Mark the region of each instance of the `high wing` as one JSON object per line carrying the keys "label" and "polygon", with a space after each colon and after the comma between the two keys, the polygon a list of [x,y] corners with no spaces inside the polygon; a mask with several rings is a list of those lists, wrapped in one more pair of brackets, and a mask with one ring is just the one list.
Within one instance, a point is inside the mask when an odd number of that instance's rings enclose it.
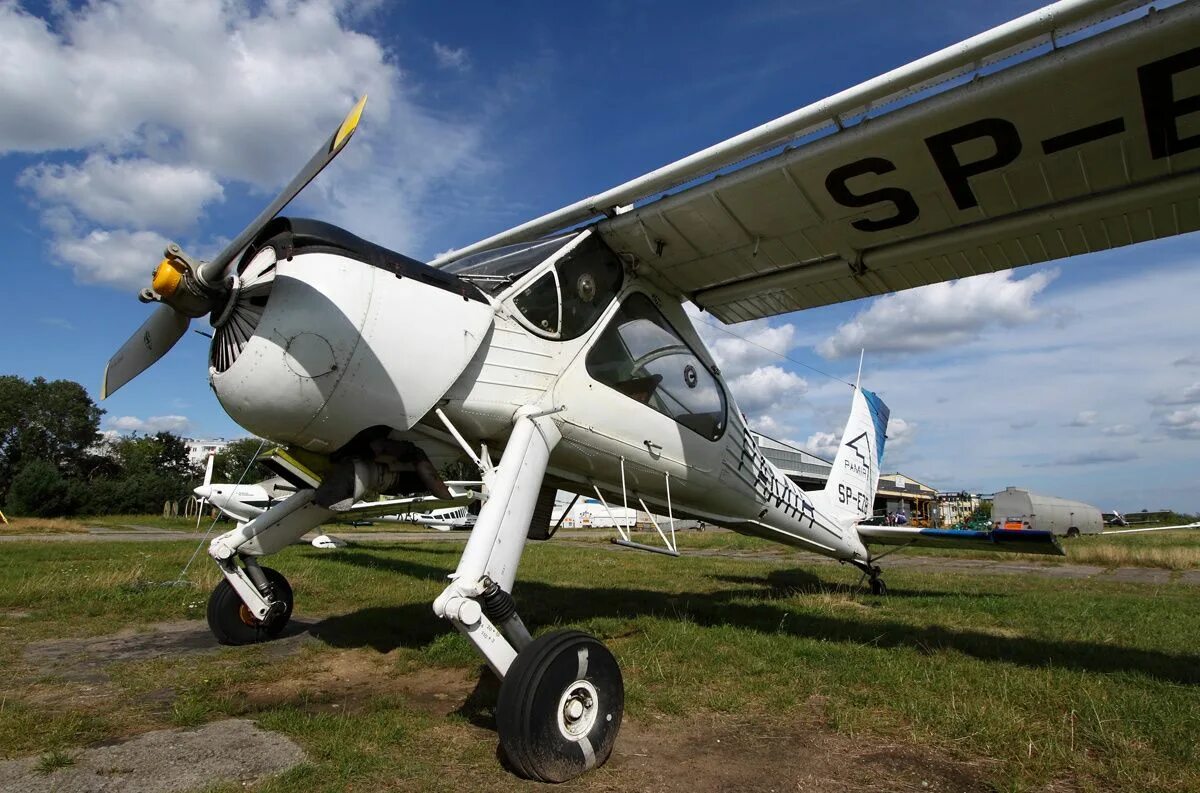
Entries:
{"label": "high wing", "polygon": [[985,531],[859,525],[856,530],[866,545],[879,545],[969,549],[986,551],[1052,555],[1064,556],[1065,552],[1052,533],[1047,531],[994,529]]}
{"label": "high wing", "polygon": [[[436,265],[477,250],[544,234],[603,212],[598,232],[645,275],[725,321],[742,321],[1185,233],[1200,228],[1200,4],[1191,0],[1163,9],[1140,9],[1145,3],[1107,0],[1063,0],[601,194],[439,259]],[[752,164],[697,182],[704,175],[757,156]],[[660,191],[684,183],[691,185],[667,197]]]}

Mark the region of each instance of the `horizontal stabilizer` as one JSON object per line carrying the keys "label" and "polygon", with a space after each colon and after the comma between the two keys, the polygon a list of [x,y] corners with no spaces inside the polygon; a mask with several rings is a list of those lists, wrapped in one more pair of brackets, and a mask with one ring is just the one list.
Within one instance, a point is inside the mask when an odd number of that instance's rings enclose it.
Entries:
{"label": "horizontal stabilizer", "polygon": [[857,531],[864,544],[969,549],[989,551],[1065,556],[1065,552],[1053,534],[1047,531],[1001,529],[983,531],[859,525]]}

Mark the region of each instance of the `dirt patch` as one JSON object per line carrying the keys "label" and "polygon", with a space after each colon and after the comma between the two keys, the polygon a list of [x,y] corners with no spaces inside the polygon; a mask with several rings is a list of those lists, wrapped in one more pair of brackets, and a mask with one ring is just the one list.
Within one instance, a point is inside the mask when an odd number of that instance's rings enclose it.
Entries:
{"label": "dirt patch", "polygon": [[48,757],[32,757],[0,763],[0,789],[12,793],[100,793],[134,790],[152,793],[198,789],[229,782],[247,785],[292,768],[306,759],[303,751],[287,737],[259,729],[253,722],[245,720],[226,720],[209,724],[197,730],[163,730],[146,733],[125,742],[68,752],[47,763]]}
{"label": "dirt patch", "polygon": [[[815,697],[804,710],[774,719],[705,714],[680,719],[666,716],[625,721],[609,764],[575,782],[582,791],[635,790],[668,793],[699,793],[717,791],[912,791],[953,793],[990,790],[983,780],[983,764],[951,760],[933,749],[868,738],[854,738],[837,733],[825,723],[823,701]],[[444,741],[496,741],[493,710],[500,683],[485,669],[424,668],[398,675],[389,657],[353,649],[324,657],[301,678],[288,678],[244,691],[240,696],[261,706],[292,705],[351,714],[383,696],[399,696],[410,706],[436,716],[463,715],[472,726],[464,734],[462,722],[443,724]]]}
{"label": "dirt patch", "polygon": [[626,720],[609,763],[588,781],[588,789],[636,789],[658,793],[699,793],[733,791],[886,791],[961,792],[990,790],[982,780],[982,766],[954,761],[919,747],[840,735],[812,719],[802,719],[785,727],[721,715],[708,715],[691,718],[684,725],[665,717],[646,722]]}
{"label": "dirt patch", "polygon": [[[71,680],[85,682],[106,682],[109,678],[107,668],[110,664],[184,655],[201,656],[218,652],[223,648],[213,637],[206,624],[198,620],[154,624],[142,630],[128,629],[110,635],[80,639],[74,638],[50,640],[29,644],[24,651],[24,661],[44,671]],[[296,652],[307,642],[314,641],[308,632],[313,622],[294,618],[286,628],[282,637],[266,645],[271,657],[281,657]]]}
{"label": "dirt patch", "polygon": [[272,707],[287,704],[301,704],[309,710],[338,710],[344,713],[355,713],[384,695],[400,696],[415,708],[439,716],[445,716],[460,709],[464,702],[472,698],[479,683],[479,672],[473,669],[427,668],[397,675],[393,660],[389,656],[360,650],[349,650],[323,655],[307,668],[303,677],[286,678],[244,689],[239,695],[254,707]]}

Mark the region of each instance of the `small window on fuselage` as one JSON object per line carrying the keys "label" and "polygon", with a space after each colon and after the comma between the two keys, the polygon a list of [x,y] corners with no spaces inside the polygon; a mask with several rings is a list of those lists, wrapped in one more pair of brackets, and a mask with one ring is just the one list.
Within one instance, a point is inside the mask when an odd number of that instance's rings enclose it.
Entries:
{"label": "small window on fuselage", "polygon": [[586,358],[587,370],[594,379],[665,415],[707,439],[718,440],[724,432],[727,407],[724,393],[716,378],[646,296],[639,293],[631,293],[599,336]]}
{"label": "small window on fuselage", "polygon": [[590,330],[603,312],[619,292],[623,281],[623,270],[618,259],[593,232],[587,232],[588,236],[582,240],[550,269],[513,298],[513,304],[533,327],[542,334],[560,340],[577,338]]}

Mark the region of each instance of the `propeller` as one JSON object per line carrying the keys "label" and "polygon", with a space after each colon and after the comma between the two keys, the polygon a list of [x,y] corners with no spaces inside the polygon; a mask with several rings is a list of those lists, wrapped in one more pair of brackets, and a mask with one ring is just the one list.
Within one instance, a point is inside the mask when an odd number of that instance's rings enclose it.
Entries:
{"label": "propeller", "polygon": [[195,261],[172,242],[164,252],[164,258],[155,271],[151,286],[141,291],[138,300],[160,304],[154,312],[109,361],[104,373],[100,396],[103,400],[163,357],[187,331],[191,319],[205,316],[224,306],[233,290],[237,277],[226,273],[242,250],[247,247],[269,222],[342,151],[357,127],[367,99],[365,94],[349,112],[332,136],[269,204],[211,261]]}
{"label": "propeller", "polygon": [[198,496],[198,503],[196,527],[198,530],[205,507],[211,496],[211,485],[214,469],[216,452],[214,451],[209,453],[207,461],[206,470],[203,483],[200,487],[195,488],[193,492]]}

